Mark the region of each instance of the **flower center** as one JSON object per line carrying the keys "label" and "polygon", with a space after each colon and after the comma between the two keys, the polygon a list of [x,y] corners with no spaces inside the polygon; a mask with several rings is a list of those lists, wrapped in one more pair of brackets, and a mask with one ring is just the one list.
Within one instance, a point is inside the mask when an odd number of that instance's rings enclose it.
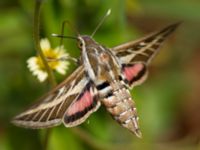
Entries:
{"label": "flower center", "polygon": [[[56,68],[59,64],[61,62],[54,60],[59,58],[59,54],[57,52],[50,49],[45,51],[44,52],[44,56],[48,59],[46,60],[51,60],[51,59],[54,61],[48,61],[48,64],[50,68],[55,69],[56,69]],[[44,70],[45,70],[44,64],[43,63],[41,57],[38,56],[38,61],[37,62],[41,69]]]}

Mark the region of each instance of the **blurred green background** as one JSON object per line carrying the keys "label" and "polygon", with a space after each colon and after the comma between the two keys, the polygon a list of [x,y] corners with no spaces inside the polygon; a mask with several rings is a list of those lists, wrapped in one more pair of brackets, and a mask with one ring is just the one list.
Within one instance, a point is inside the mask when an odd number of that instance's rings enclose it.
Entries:
{"label": "blurred green background", "polygon": [[[143,138],[138,139],[128,131],[117,124],[106,111],[103,106],[95,113],[83,124],[76,128],[66,128],[62,125],[58,127],[52,128],[49,140],[48,150],[86,150],[101,149],[114,150],[118,149],[129,150],[196,150],[200,149],[200,43],[200,0],[194,0],[108,0],[45,0],[42,7],[41,18],[41,37],[48,37],[54,47],[59,45],[59,39],[50,36],[53,33],[60,33],[62,21],[69,20],[78,30],[82,34],[86,34],[90,35],[106,11],[111,8],[112,12],[98,31],[94,37],[96,41],[108,47],[112,47],[125,42],[136,39],[144,35],[174,22],[182,20],[184,22],[177,31],[166,42],[158,56],[154,60],[150,66],[150,72],[148,80],[142,85],[132,90],[132,95],[137,104]],[[46,83],[39,83],[35,77],[31,74],[27,68],[26,60],[31,56],[36,54],[34,47],[32,32],[33,26],[34,1],[20,0],[1,0],[0,3],[0,150],[39,150],[43,149],[43,142],[45,130],[34,130],[19,128],[14,126],[10,123],[10,119],[32,103],[39,97],[49,90],[49,85]],[[76,46],[76,42],[69,40],[65,40],[65,46],[68,52],[74,57],[78,57],[80,53]],[[69,28],[65,28],[65,34],[70,35],[76,35]],[[60,82],[66,77],[55,74],[57,81]],[[76,66],[71,64],[68,74],[70,74]]]}

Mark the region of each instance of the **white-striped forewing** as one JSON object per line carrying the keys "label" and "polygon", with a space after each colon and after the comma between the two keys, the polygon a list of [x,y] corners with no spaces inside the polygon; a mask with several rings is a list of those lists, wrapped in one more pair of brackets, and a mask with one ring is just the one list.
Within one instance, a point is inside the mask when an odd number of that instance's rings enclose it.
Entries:
{"label": "white-striped forewing", "polygon": [[[99,103],[96,98],[95,93],[96,95],[95,89],[86,76],[85,77],[83,66],[76,69],[68,78],[59,85],[52,90],[47,94],[41,98],[40,98],[39,102],[17,116],[13,119],[13,123],[19,126],[30,128],[45,128],[54,126],[59,125],[63,121],[66,126],[72,126],[77,125],[81,123],[94,111],[99,107]],[[73,106],[76,105],[76,107]]]}
{"label": "white-striped forewing", "polygon": [[115,47],[113,48],[112,49],[115,54],[120,60],[122,63],[122,68],[125,79],[131,87],[140,84],[146,79],[147,75],[147,67],[151,61],[156,55],[159,51],[164,42],[173,31],[178,27],[180,23],[177,23],[170,25],[158,31],[140,39],[136,41],[129,42]]}

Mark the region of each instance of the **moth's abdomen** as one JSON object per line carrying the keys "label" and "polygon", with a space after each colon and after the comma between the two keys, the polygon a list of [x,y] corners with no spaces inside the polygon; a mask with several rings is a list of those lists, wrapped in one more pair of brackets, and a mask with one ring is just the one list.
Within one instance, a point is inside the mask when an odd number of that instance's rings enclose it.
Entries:
{"label": "moth's abdomen", "polygon": [[[112,82],[107,88],[107,93],[105,97],[105,98],[102,99],[102,103],[106,106],[107,109],[111,114],[116,121],[120,123],[120,125],[121,125],[137,135],[139,137],[141,137],[142,136],[139,128],[138,118],[135,106],[135,104],[131,97],[130,93],[126,87],[120,82]],[[109,86],[112,90],[110,91],[108,90]],[[105,92],[105,89],[104,90]],[[101,94],[101,91],[100,92]]]}

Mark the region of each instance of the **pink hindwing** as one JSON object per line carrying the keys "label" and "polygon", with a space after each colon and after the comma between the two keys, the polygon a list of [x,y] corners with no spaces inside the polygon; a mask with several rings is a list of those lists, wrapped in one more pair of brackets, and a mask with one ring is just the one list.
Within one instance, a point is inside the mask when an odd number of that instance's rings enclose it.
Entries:
{"label": "pink hindwing", "polygon": [[140,62],[141,63],[137,63],[127,64],[122,65],[122,74],[126,83],[128,83],[129,86],[132,87],[132,85],[136,85],[139,84],[138,81],[142,81],[145,80],[145,79],[147,75],[147,69],[145,64]]}
{"label": "pink hindwing", "polygon": [[92,87],[91,88],[91,84],[88,84],[81,94],[78,96],[77,100],[72,103],[68,108],[64,115],[63,120],[64,123],[66,127],[70,127],[79,125],[80,124],[85,121],[86,118],[88,118],[88,116],[99,108],[100,104],[100,103],[97,99],[97,95],[95,94],[96,89]]}

